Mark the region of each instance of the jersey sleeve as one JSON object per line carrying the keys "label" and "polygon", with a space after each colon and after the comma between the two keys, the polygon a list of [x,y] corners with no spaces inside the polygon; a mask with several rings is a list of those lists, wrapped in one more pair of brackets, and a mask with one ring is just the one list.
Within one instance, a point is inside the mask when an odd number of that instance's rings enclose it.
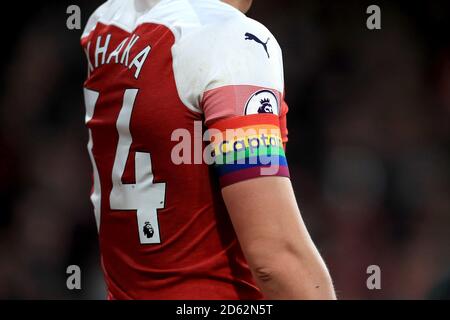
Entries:
{"label": "jersey sleeve", "polygon": [[[283,146],[287,141],[286,114],[288,109],[284,99],[284,81],[282,52],[274,36],[261,24],[246,17],[239,17],[208,28],[201,33],[201,37],[191,37],[191,47],[183,52],[186,57],[190,57],[188,62],[186,58],[183,66],[180,61],[176,67],[191,69],[184,77],[184,83],[177,82],[183,87],[190,83],[190,91],[186,88],[182,88],[186,103],[193,109],[203,113],[206,126],[211,132],[211,141],[216,168],[222,187],[241,181],[262,176],[281,176],[290,177]],[[195,46],[197,54],[190,52]]]}

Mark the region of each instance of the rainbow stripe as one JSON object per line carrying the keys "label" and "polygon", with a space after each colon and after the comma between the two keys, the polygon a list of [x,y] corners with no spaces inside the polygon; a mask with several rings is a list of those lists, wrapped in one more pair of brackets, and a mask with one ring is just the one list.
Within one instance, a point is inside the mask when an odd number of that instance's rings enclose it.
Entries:
{"label": "rainbow stripe", "polygon": [[228,186],[237,182],[264,176],[282,176],[289,177],[289,171],[279,127],[279,120],[277,116],[272,114],[255,114],[230,118],[218,121],[210,127],[210,132],[214,132],[211,137],[211,141],[215,162],[214,166],[219,178],[222,187]]}

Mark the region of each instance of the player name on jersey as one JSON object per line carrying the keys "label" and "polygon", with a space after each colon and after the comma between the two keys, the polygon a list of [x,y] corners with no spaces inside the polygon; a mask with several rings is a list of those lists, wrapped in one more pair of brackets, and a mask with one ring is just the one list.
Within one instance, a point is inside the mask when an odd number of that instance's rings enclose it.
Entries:
{"label": "player name on jersey", "polygon": [[[85,48],[85,52],[88,63],[88,72],[89,74],[95,69],[103,65],[112,63],[119,64],[128,69],[134,71],[133,75],[135,79],[138,79],[141,70],[151,50],[151,46],[148,45],[134,56],[130,56],[130,52],[131,50],[139,40],[139,36],[134,34],[122,40],[118,46],[114,48],[110,48],[110,44],[112,35],[108,34],[98,36],[95,41],[93,40],[88,42]],[[95,48],[91,43],[91,42],[95,42]]]}

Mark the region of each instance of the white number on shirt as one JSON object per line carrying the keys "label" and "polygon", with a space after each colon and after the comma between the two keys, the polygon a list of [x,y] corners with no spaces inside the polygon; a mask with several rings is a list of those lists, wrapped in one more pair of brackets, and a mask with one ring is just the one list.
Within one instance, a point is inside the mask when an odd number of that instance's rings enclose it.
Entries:
{"label": "white number on shirt", "polygon": [[[164,208],[166,183],[153,183],[152,163],[150,153],[140,152],[135,152],[135,173],[136,183],[132,184],[123,184],[121,179],[124,173],[127,160],[132,142],[132,137],[130,131],[130,124],[131,116],[138,89],[127,89],[124,94],[122,107],[117,120],[116,127],[119,137],[111,178],[113,186],[109,198],[110,206],[112,210],[136,210],[139,239],[141,244],[156,244],[161,243],[160,231],[158,222],[157,209]],[[94,206],[94,210],[98,228],[100,220],[100,200],[101,194],[99,177],[92,151],[93,144],[92,139],[92,134],[89,129],[89,137],[88,150],[93,164],[94,176],[94,191],[91,197]],[[89,89],[84,89],[87,113],[86,114],[86,123],[92,118],[99,93]]]}

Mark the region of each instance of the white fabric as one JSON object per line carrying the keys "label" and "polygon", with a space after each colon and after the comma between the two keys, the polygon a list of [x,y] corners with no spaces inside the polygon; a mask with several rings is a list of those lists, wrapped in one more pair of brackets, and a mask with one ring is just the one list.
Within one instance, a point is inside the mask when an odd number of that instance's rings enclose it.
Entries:
{"label": "white fabric", "polygon": [[[109,0],[97,9],[89,19],[82,36],[86,37],[95,27],[98,22],[110,25],[114,25],[131,33],[141,24],[150,22],[164,25],[172,31],[176,39],[172,49],[174,74],[179,95],[184,104],[193,111],[202,112],[201,103],[204,92],[224,86],[233,85],[250,85],[274,89],[283,94],[284,90],[282,52],[274,36],[260,23],[247,17],[235,8],[219,0]],[[262,42],[267,43],[267,52],[262,44],[252,39],[245,40],[247,32],[255,36]]]}

